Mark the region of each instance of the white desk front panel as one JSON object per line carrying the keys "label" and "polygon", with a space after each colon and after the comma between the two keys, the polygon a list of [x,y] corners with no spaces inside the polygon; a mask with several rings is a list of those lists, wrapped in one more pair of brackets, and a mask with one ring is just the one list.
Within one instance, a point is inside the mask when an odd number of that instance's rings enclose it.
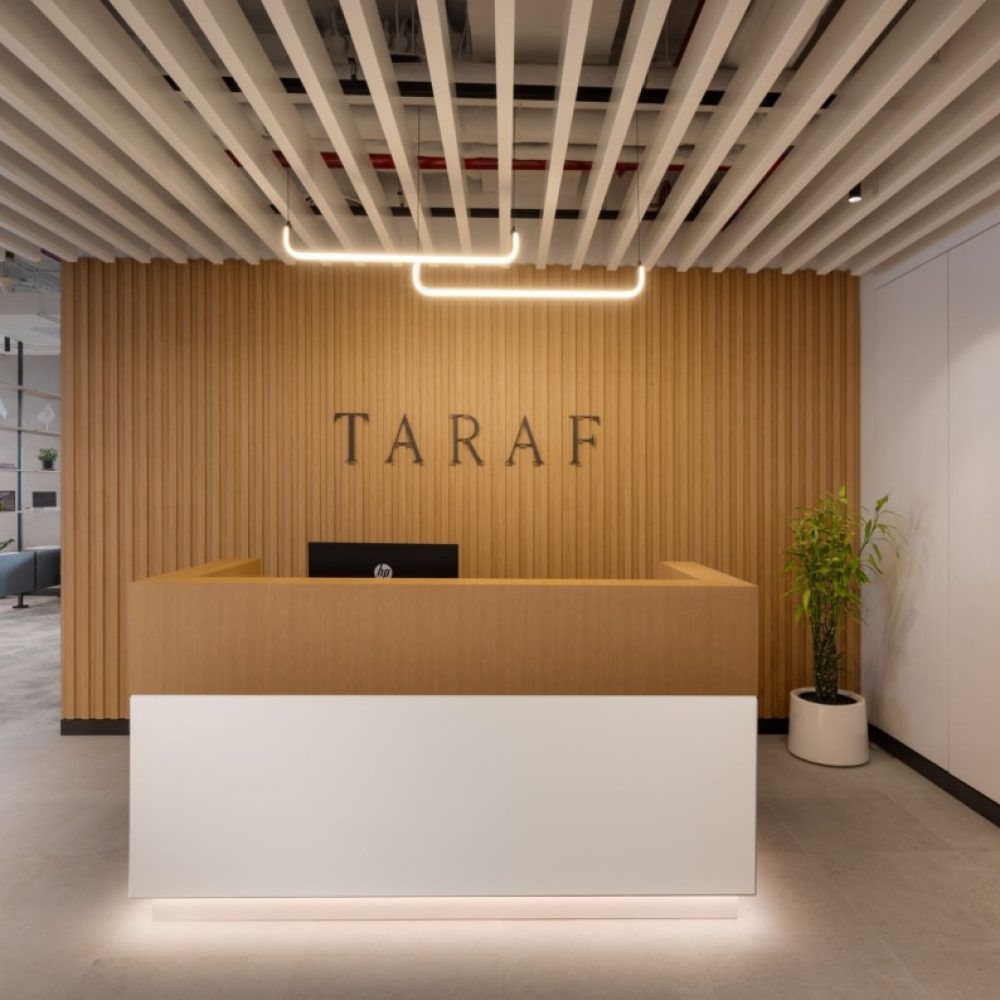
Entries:
{"label": "white desk front panel", "polygon": [[755,885],[756,698],[747,697],[506,696],[159,696],[131,698],[131,802],[130,895],[141,897],[311,897],[697,895],[753,893]]}

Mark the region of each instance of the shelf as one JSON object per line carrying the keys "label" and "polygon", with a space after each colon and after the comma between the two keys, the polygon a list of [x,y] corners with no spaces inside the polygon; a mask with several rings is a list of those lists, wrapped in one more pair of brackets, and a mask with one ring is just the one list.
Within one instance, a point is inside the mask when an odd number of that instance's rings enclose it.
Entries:
{"label": "shelf", "polygon": [[0,467],[0,475],[7,473],[20,473],[26,475],[31,475],[42,474],[47,475],[58,474],[63,470],[59,469],[46,470],[42,469],[12,468]]}
{"label": "shelf", "polygon": [[0,426],[0,431],[5,431],[17,433],[22,433],[37,436],[58,438],[62,435],[58,432],[40,430],[19,426]]}
{"label": "shelf", "polygon": [[20,385],[14,382],[0,381],[0,391],[6,390],[13,391],[38,398],[53,400],[60,400],[62,396],[58,393],[50,392],[45,390],[35,389],[25,386]]}
{"label": "shelf", "polygon": [[28,508],[9,511],[5,510],[0,512],[0,515],[7,514],[21,514],[46,513],[61,513],[61,508],[55,507],[44,507],[40,508]]}

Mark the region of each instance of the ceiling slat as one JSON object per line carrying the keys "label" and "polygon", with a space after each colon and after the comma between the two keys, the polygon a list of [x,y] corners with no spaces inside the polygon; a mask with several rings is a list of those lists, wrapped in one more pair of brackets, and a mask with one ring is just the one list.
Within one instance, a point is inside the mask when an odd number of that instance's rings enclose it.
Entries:
{"label": "ceiling slat", "polygon": [[454,90],[450,32],[444,0],[416,0],[440,133],[461,249],[466,253],[471,252],[472,246],[468,207],[468,192],[459,133],[460,129]]}
{"label": "ceiling slat", "polygon": [[1000,157],[1000,120],[999,118],[944,156],[938,163],[896,196],[886,201],[874,212],[852,229],[847,240],[830,255],[836,263],[827,262],[824,267],[824,274],[848,260],[862,255],[867,247],[923,210],[965,180]]}
{"label": "ceiling slat", "polygon": [[0,187],[0,205],[16,211],[26,218],[38,223],[63,240],[89,255],[105,262],[113,262],[117,256],[113,247],[82,227],[77,222],[56,210],[35,195],[9,180]]}
{"label": "ceiling slat", "polygon": [[[800,142],[713,245],[709,253],[713,270],[719,271],[731,265],[739,254],[770,225],[780,211],[794,199],[920,69],[949,38],[982,6],[983,0],[956,0],[946,3],[935,0],[917,0],[854,76],[840,91],[833,105],[803,133]],[[772,229],[768,228],[763,240],[768,251],[774,243]],[[755,248],[753,255],[756,264],[764,255]]]}
{"label": "ceiling slat", "polygon": [[335,69],[330,59],[307,0],[264,0],[264,5],[299,76],[332,146],[337,153],[372,226],[385,250],[390,251],[396,248],[398,233],[385,192],[374,168]]}
{"label": "ceiling slat", "polygon": [[866,249],[856,258],[851,261],[851,270],[858,274],[872,270],[913,245],[928,234],[954,221],[956,217],[978,205],[988,197],[1000,191],[1000,161],[995,161],[955,187],[946,194]]}
{"label": "ceiling slat", "polygon": [[827,0],[797,0],[789,3],[775,3],[758,29],[750,56],[742,63],[716,112],[706,133],[698,143],[650,229],[646,257],[651,265],[659,260],[716,171],[760,105],[770,86],[798,48],[821,13]]}
{"label": "ceiling slat", "polygon": [[[703,96],[717,74],[718,67],[747,10],[750,0],[706,0],[689,39],[679,67],[669,87],[665,103],[658,116],[655,131],[640,158],[637,170],[629,182],[622,200],[623,208],[609,236],[607,257],[609,267],[615,268],[621,263],[639,225],[639,218],[646,212],[660,187],[696,112],[701,107]],[[634,203],[638,205],[635,213],[628,210]]]}
{"label": "ceiling slat", "polygon": [[[27,0],[5,6],[0,23],[0,179],[0,200],[17,226],[36,225],[54,254],[179,260],[282,255],[281,218],[291,217],[300,246],[403,251],[449,243],[469,253],[493,231],[475,221],[495,210],[501,247],[523,215],[523,260],[616,266],[637,256],[647,265],[802,269],[877,268],[992,198],[990,169],[1000,158],[1000,0],[619,0],[564,0],[542,11],[508,0],[475,0],[474,55],[469,59],[459,20],[470,13],[450,0],[411,0],[395,32],[413,30],[415,59],[394,62],[382,17],[392,18],[390,0]],[[671,31],[685,30],[681,56],[668,68],[659,44],[670,10]],[[666,90],[662,105],[639,102],[644,86]],[[861,181],[862,203],[847,206],[846,193]],[[30,250],[35,237],[10,233]]]}
{"label": "ceiling slat", "polygon": [[498,225],[499,242],[502,247],[510,237],[512,226],[513,171],[513,97],[515,62],[515,30],[516,0],[503,3],[498,0],[494,5],[497,131],[497,176],[499,210]]}
{"label": "ceiling slat", "polygon": [[33,263],[39,263],[42,259],[42,253],[40,248],[0,227],[0,249],[13,253]]}
{"label": "ceiling slat", "polygon": [[19,59],[58,93],[74,110],[115,144],[132,160],[206,224],[238,256],[251,260],[259,258],[257,240],[188,167],[184,160],[113,90],[71,43],[58,33],[39,11],[23,3],[7,8],[0,22],[0,39]]}
{"label": "ceiling slat", "polygon": [[[785,250],[783,256],[785,261],[798,260],[804,264],[818,255],[822,256],[823,273],[840,266],[863,247],[854,237],[864,219],[928,170],[951,150],[959,146],[1000,114],[1000,64],[986,73],[926,126],[900,147],[863,181],[863,201],[853,204],[845,213],[839,200],[816,223]],[[830,267],[830,260],[837,261]]]}
{"label": "ceiling slat", "polygon": [[[148,58],[141,53],[127,32],[104,6],[78,0],[34,0],[36,5],[79,51],[115,88],[170,148],[179,154],[246,226],[277,256],[281,255],[280,227],[259,190],[233,162],[200,118],[178,98]],[[253,256],[247,259],[254,263],[260,259],[254,246]]]}
{"label": "ceiling slat", "polygon": [[847,0],[820,38],[761,125],[741,152],[694,222],[684,226],[673,250],[672,258],[679,270],[691,267],[800,133],[820,110],[824,103],[904,5],[905,0]]}
{"label": "ceiling slat", "polygon": [[[154,248],[177,262],[185,261],[189,253],[187,245],[210,261],[219,262],[224,258],[220,243],[189,215],[186,209],[174,202],[155,184],[129,162],[109,150],[101,134],[77,115],[31,73],[17,69],[14,59],[0,57],[0,97],[12,105],[23,118],[8,112],[0,115],[0,138],[58,180],[73,177],[74,161],[66,156],[66,150],[94,172],[94,184],[81,175],[82,189],[113,217],[125,222]],[[150,215],[148,223],[117,198],[106,195],[105,185],[125,196]],[[159,229],[160,225],[172,235],[172,239]]]}
{"label": "ceiling slat", "polygon": [[365,0],[341,0],[341,6],[355,50],[362,67],[369,90],[405,199],[418,234],[418,242],[423,249],[430,251],[434,248],[429,223],[429,208],[421,196],[416,147],[406,121],[406,112],[392,66],[392,62],[382,29],[376,5]]}
{"label": "ceiling slat", "polygon": [[975,232],[963,233],[966,227],[973,226],[976,231],[981,231],[982,221],[988,217],[994,217],[1000,210],[1000,192],[995,192],[974,203],[971,207],[950,218],[938,227],[922,236],[914,242],[906,245],[902,250],[879,265],[880,272],[890,270],[900,264],[909,264],[917,257],[929,249],[937,251],[942,240],[964,235],[973,236]]}
{"label": "ceiling slat", "polygon": [[557,99],[543,201],[535,264],[539,267],[545,267],[548,259],[575,106],[593,4],[593,0],[569,0],[566,7],[566,16],[561,45],[557,91]]}
{"label": "ceiling slat", "polygon": [[287,217],[286,191],[290,196],[298,229],[310,244],[317,245],[328,238],[329,229],[311,210],[297,188],[287,186],[286,171],[275,158],[273,145],[264,139],[236,95],[230,92],[220,75],[174,8],[161,0],[113,0],[117,11],[175,83],[208,125],[236,158],[248,175],[273,204]]}
{"label": "ceiling slat", "polygon": [[[78,179],[74,180],[76,191],[49,177],[29,160],[6,145],[0,145],[0,175],[34,194],[67,217],[83,222],[89,230],[126,256],[147,264],[151,258],[149,248],[135,238],[128,229],[108,217],[88,194],[87,190],[80,187]],[[0,118],[6,112],[0,104]],[[61,175],[65,178],[67,174],[64,168]]]}
{"label": "ceiling slat", "polygon": [[[984,8],[961,29],[930,64],[918,73],[907,87],[860,132],[855,141],[828,165],[822,177],[793,204],[792,211],[781,216],[760,241],[751,247],[748,258],[754,270],[770,263],[814,222],[838,202],[842,205],[852,186],[868,174],[939,114],[942,110],[1000,60],[1000,3]],[[783,270],[788,270],[788,262],[782,261]]]}
{"label": "ceiling slat", "polygon": [[[632,122],[642,87],[661,35],[670,0],[637,0],[633,9],[618,68],[596,147],[596,154],[589,174],[580,209],[581,213],[572,260],[572,267],[580,268],[584,263],[611,180]],[[623,203],[623,211],[631,210],[633,204]]]}
{"label": "ceiling slat", "polygon": [[358,226],[341,191],[323,160],[319,149],[310,136],[300,115],[286,93],[279,77],[237,0],[185,0],[186,5],[218,55],[236,80],[243,94],[270,134],[341,245],[346,248],[358,248],[360,244]]}
{"label": "ceiling slat", "polygon": [[35,219],[27,217],[11,208],[0,204],[0,231],[6,231],[67,261],[76,261],[80,255],[79,249],[68,241],[39,223]]}

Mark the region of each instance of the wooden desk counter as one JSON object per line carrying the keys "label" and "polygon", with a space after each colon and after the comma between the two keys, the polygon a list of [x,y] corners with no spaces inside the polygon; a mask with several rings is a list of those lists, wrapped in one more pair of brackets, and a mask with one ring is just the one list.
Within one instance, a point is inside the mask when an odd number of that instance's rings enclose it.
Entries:
{"label": "wooden desk counter", "polygon": [[127,595],[126,661],[131,694],[310,694],[755,695],[757,690],[757,588],[694,563],[661,563],[653,580],[435,579],[262,578],[257,559],[208,564],[132,583]]}

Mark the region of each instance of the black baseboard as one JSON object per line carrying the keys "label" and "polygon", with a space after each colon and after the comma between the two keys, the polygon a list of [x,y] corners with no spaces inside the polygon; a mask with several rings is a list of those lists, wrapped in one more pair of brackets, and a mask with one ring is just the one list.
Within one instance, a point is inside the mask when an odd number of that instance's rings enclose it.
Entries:
{"label": "black baseboard", "polygon": [[763,735],[788,734],[789,721],[788,718],[758,718],[758,734]]}
{"label": "black baseboard", "polygon": [[995,825],[1000,826],[1000,804],[959,779],[949,772],[874,725],[869,725],[869,737],[872,742],[916,771],[956,799]]}
{"label": "black baseboard", "polygon": [[60,734],[69,736],[88,735],[129,735],[129,719],[72,719],[62,718],[60,726]]}
{"label": "black baseboard", "polygon": [[[129,735],[129,719],[67,719],[63,718],[61,722],[60,731],[62,735]],[[788,734],[788,718],[758,718],[758,735]]]}

